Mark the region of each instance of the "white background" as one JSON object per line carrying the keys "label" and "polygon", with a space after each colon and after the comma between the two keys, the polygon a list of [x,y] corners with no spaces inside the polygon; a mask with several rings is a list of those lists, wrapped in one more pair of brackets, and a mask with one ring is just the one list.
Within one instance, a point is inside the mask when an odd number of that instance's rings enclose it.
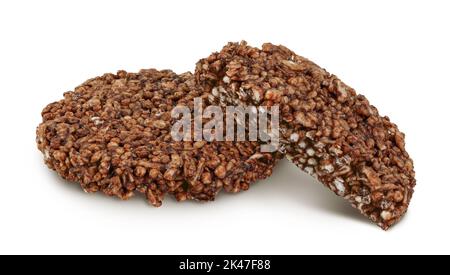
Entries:
{"label": "white background", "polygon": [[[0,101],[1,107],[0,164],[0,253],[126,253],[171,254],[184,253],[251,254],[366,253],[375,254],[408,253],[450,253],[449,117],[450,1],[297,1],[89,1],[44,1],[0,1]],[[137,71],[142,68],[170,68],[179,73],[194,69],[195,61],[222,47],[227,41],[238,41],[243,39],[256,47],[267,41],[285,45],[322,66],[368,97],[383,115],[388,115],[407,135],[407,149],[414,160],[417,174],[417,187],[408,215],[396,226],[386,233],[363,218],[345,202],[299,171],[286,161],[281,162],[271,179],[256,184],[247,192],[236,195],[221,194],[215,202],[206,204],[191,202],[178,203],[168,198],[160,209],[149,207],[141,196],[125,203],[99,194],[87,195],[76,185],[68,184],[46,168],[35,144],[35,129],[40,121],[40,112],[45,105],[62,98],[62,94],[91,77],[118,70]]]}

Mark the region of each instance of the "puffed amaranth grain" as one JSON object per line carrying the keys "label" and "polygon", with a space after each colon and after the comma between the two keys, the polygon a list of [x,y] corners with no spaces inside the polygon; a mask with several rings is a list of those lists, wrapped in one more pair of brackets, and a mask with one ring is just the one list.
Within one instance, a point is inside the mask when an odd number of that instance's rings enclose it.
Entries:
{"label": "puffed amaranth grain", "polygon": [[278,158],[274,154],[260,153],[260,145],[256,142],[204,142],[174,141],[171,136],[171,127],[176,121],[171,116],[172,109],[179,105],[187,106],[192,109],[194,98],[199,97],[203,99],[209,96],[200,89],[191,73],[178,75],[170,71],[159,71],[151,69],[132,74],[121,70],[116,74],[107,74],[89,80],[74,90],[64,94],[64,99],[50,104],[42,111],[43,122],[37,127],[37,142],[39,150],[43,153],[47,166],[55,171],[66,180],[79,183],[84,190],[89,193],[101,191],[108,195],[128,199],[137,192],[143,193],[152,205],[160,206],[166,193],[172,194],[179,201],[190,199],[206,201],[213,200],[221,189],[231,192],[247,190],[252,182],[269,176]]}
{"label": "puffed amaranth grain", "polygon": [[225,104],[267,106],[279,105],[281,114],[280,129],[284,145],[280,150],[287,153],[287,157],[305,172],[316,177],[326,186],[338,195],[343,197],[362,213],[383,228],[387,229],[400,219],[407,210],[416,183],[413,163],[405,149],[404,134],[386,117],[380,116],[376,108],[370,104],[364,96],[358,94],[335,76],[330,74],[320,67],[283,46],[276,46],[269,43],[263,45],[261,50],[242,43],[228,43],[221,51],[199,61],[196,68],[196,80],[214,95],[216,100]]}

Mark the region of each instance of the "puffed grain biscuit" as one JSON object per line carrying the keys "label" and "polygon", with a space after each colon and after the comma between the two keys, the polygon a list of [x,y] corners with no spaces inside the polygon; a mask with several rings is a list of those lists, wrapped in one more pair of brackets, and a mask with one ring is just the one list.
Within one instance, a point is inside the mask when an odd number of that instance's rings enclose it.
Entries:
{"label": "puffed grain biscuit", "polygon": [[260,49],[248,46],[245,42],[227,44],[220,53],[215,53],[198,62],[195,75],[198,82],[212,93],[218,101],[228,104],[266,106],[279,105],[281,115],[280,128],[284,146],[280,149],[293,162],[305,172],[316,177],[327,187],[347,200],[363,214],[386,230],[400,219],[407,210],[416,183],[413,163],[405,149],[404,134],[386,117],[380,116],[376,108],[370,105],[366,98],[320,67],[283,46],[277,46],[267,43]]}
{"label": "puffed grain biscuit", "polygon": [[261,153],[259,142],[235,142],[173,141],[171,134],[171,127],[176,121],[170,114],[175,106],[182,105],[192,108],[193,99],[199,97],[203,99],[209,96],[198,87],[192,74],[188,73],[178,75],[170,71],[159,71],[152,69],[133,73],[120,71],[116,74],[107,74],[89,80],[74,90],[64,94],[64,99],[50,104],[42,111],[43,122],[37,127],[37,142],[39,150],[43,153],[47,166],[55,171],[66,180],[79,183],[84,190],[89,193],[101,191],[108,195],[126,199],[130,198],[136,191],[144,193],[150,203],[155,206],[160,206],[165,194],[172,194],[180,201],[188,199],[207,201],[213,200],[221,189],[231,192],[247,190],[252,182],[269,176],[278,158],[273,154]]}

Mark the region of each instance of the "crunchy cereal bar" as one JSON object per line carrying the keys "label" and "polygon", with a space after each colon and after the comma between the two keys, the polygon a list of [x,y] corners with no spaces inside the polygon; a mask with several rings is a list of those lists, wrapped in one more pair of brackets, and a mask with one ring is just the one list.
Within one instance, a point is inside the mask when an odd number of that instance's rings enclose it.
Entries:
{"label": "crunchy cereal bar", "polygon": [[326,186],[338,195],[343,197],[362,213],[384,229],[388,229],[406,212],[416,183],[413,163],[405,149],[404,134],[386,117],[380,116],[376,108],[370,105],[366,98],[320,67],[283,46],[264,44],[260,50],[243,43],[228,43],[219,53],[214,53],[198,62],[195,75],[198,82],[207,89],[220,101],[230,104],[266,106],[279,105],[281,116],[280,127],[284,145],[280,150],[286,153],[289,159],[308,174],[315,176]]}
{"label": "crunchy cereal bar", "polygon": [[64,99],[50,104],[42,111],[43,121],[37,129],[37,142],[39,150],[43,153],[47,165],[65,179],[79,183],[86,192],[94,192],[101,191],[108,195],[126,199],[130,198],[136,191],[144,193],[150,203],[155,206],[160,206],[165,193],[173,194],[179,201],[190,199],[206,201],[213,200],[221,189],[231,192],[247,190],[252,182],[269,176],[278,158],[275,154],[261,153],[257,142],[233,142],[173,141],[170,132],[175,119],[171,117],[171,110],[178,105],[192,106],[193,99],[197,97],[207,98],[207,94],[200,89],[191,73],[178,75],[170,71],[159,71],[151,69],[132,74],[121,70],[116,74],[107,74],[89,80],[74,90],[64,94]]}

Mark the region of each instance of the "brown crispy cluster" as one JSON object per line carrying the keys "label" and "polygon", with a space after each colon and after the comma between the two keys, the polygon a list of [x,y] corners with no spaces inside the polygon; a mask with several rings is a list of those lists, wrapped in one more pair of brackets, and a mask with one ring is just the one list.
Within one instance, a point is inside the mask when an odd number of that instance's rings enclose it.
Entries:
{"label": "brown crispy cluster", "polygon": [[196,68],[196,80],[217,99],[228,104],[266,106],[279,105],[281,113],[280,129],[284,146],[280,149],[293,162],[304,171],[317,178],[326,186],[347,200],[357,209],[384,229],[388,229],[406,212],[415,187],[415,174],[413,168],[413,163],[405,149],[404,134],[386,117],[380,116],[376,108],[370,105],[366,98],[356,92],[337,78],[315,64],[284,47],[265,43],[260,50],[243,43],[230,43],[224,47],[222,51],[199,61]]}
{"label": "brown crispy cluster", "polygon": [[[69,181],[78,182],[87,193],[101,191],[108,195],[127,199],[137,192],[144,193],[151,205],[160,206],[165,194],[172,194],[179,201],[190,199],[206,201],[213,200],[220,190],[235,192],[248,189],[251,183],[270,176],[278,160],[284,155],[305,172],[317,178],[330,189],[347,200],[363,214],[386,230],[400,219],[407,210],[416,183],[413,163],[405,149],[404,134],[386,117],[380,116],[376,108],[370,105],[366,98],[320,67],[283,46],[264,44],[260,50],[243,43],[228,43],[221,51],[199,61],[194,76],[190,73],[178,75],[171,71],[143,70],[138,73],[120,71],[116,74],[108,74],[89,80],[71,92],[65,93],[63,100],[48,105],[42,112],[43,121],[37,129],[37,142],[48,166]],[[200,98],[204,105],[219,105],[280,107],[281,148],[276,153],[262,153],[260,142],[200,141],[175,141],[170,133],[177,120],[170,114],[176,106],[185,106],[193,113],[195,98]]]}
{"label": "brown crispy cluster", "polygon": [[171,114],[172,108],[181,105],[193,108],[193,98],[207,98],[208,94],[198,87],[192,74],[188,73],[178,75],[170,71],[143,70],[138,73],[128,73],[120,70],[116,75],[108,74],[89,80],[71,92],[64,93],[64,99],[48,105],[42,112],[43,121],[37,129],[37,138],[38,148],[43,152],[46,164],[65,179],[80,183],[85,192],[94,192],[101,191],[108,195],[126,199],[130,198],[136,191],[144,194],[152,205],[160,206],[164,195],[168,193],[173,195],[180,201],[191,199],[206,201],[213,200],[221,189],[231,192],[247,190],[252,182],[270,176],[272,169],[279,158],[276,154],[260,153],[260,145],[256,142],[235,142],[173,141],[170,130],[175,121]]}

